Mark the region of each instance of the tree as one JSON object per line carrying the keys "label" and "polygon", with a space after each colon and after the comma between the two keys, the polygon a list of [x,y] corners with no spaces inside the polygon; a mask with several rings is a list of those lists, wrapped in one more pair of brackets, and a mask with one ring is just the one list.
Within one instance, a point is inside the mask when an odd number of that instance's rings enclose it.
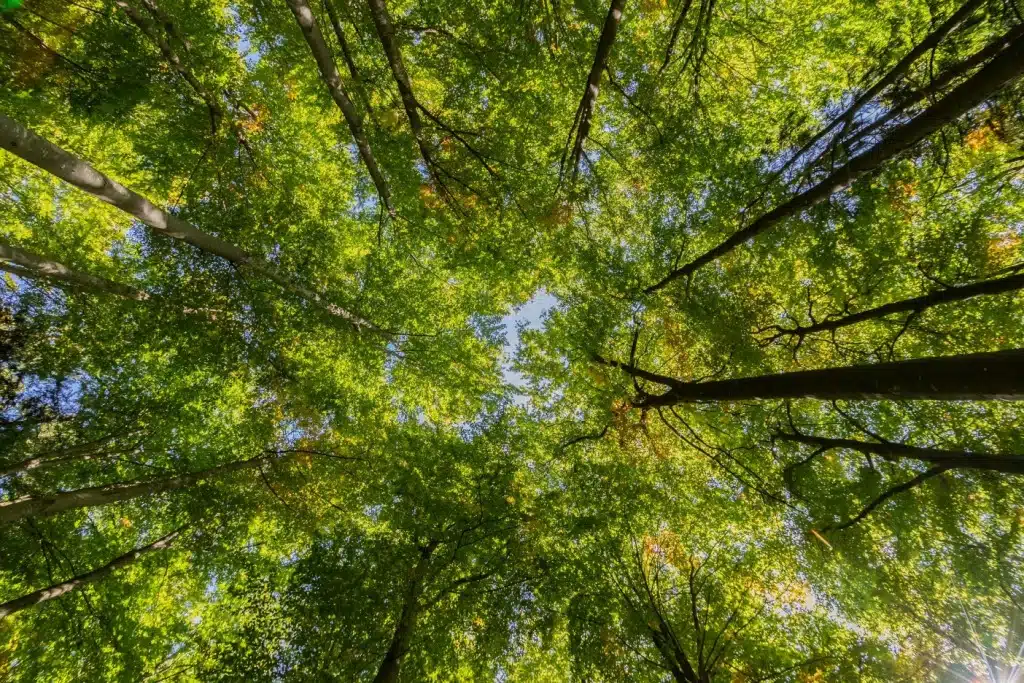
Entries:
{"label": "tree", "polygon": [[[0,5],[0,605],[17,606],[0,627],[0,677],[5,680],[356,681],[934,681],[1010,677],[1020,661],[1022,591],[1024,268],[1024,23],[1018,2],[689,1],[253,0],[28,0]],[[188,523],[188,539],[156,553],[153,540]]]}

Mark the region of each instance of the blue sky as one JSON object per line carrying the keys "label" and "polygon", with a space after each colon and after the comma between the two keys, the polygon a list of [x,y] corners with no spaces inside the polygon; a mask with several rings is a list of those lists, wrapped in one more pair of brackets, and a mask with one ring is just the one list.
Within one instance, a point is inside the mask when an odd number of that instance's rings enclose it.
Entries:
{"label": "blue sky", "polygon": [[519,331],[522,326],[528,329],[541,329],[545,313],[559,304],[559,300],[553,295],[540,288],[529,301],[518,307],[502,318],[502,323],[505,327],[506,342],[503,348],[504,355],[503,372],[504,380],[514,386],[519,387],[525,386],[525,380],[521,374],[511,369],[511,364],[519,345]]}

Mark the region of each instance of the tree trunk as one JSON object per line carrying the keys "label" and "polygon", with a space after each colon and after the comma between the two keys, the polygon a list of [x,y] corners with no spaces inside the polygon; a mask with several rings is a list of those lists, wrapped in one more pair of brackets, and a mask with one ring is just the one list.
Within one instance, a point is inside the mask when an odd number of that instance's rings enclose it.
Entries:
{"label": "tree trunk", "polygon": [[142,556],[148,553],[168,548],[182,531],[182,527],[149,544],[133,550],[116,558],[105,565],[94,570],[4,603],[0,605],[0,620],[14,613],[26,608],[61,596],[77,589],[83,585],[97,581],[116,570],[134,563]]}
{"label": "tree trunk", "polygon": [[808,326],[799,326],[793,329],[779,328],[778,336],[802,336],[816,332],[836,330],[868,320],[880,318],[897,313],[908,312],[919,313],[929,308],[942,304],[966,300],[979,296],[1000,294],[1024,289],[1024,272],[1011,276],[985,280],[965,285],[953,286],[916,297],[886,304],[857,313],[816,323]]}
{"label": "tree trunk", "polygon": [[373,108],[362,86],[362,81],[348,45],[340,19],[332,0],[324,0],[324,5],[337,40],[341,49],[342,55],[355,88],[368,112],[373,115]]}
{"label": "tree trunk", "polygon": [[313,14],[306,0],[286,0],[293,13],[307,43],[316,61],[321,75],[333,99],[341,111],[358,148],[361,157],[388,213],[394,214],[390,191],[382,173],[378,166],[363,129],[362,119],[345,90],[331,53],[316,22]]}
{"label": "tree trunk", "polygon": [[[137,301],[145,301],[151,298],[149,294],[135,288],[102,278],[74,271],[58,262],[48,260],[38,255],[13,246],[0,239],[0,270],[7,270],[21,276],[27,275],[37,278],[44,278],[66,283],[77,289],[102,292]],[[4,260],[16,265],[16,268],[8,268]]]}
{"label": "tree trunk", "polygon": [[795,433],[776,434],[778,440],[800,443],[814,446],[819,449],[847,449],[888,459],[914,459],[939,465],[946,469],[975,469],[992,471],[1009,474],[1024,474],[1024,455],[1006,454],[975,453],[964,451],[909,446],[901,443],[876,443],[844,438],[831,438]]}
{"label": "tree trunk", "polygon": [[[133,6],[125,0],[116,0],[115,4],[122,9],[131,22],[137,26],[158,48],[166,60],[184,81],[189,84],[196,93],[206,104],[210,113],[212,133],[216,133],[220,122],[225,116],[224,104],[201,83],[194,73],[181,59],[168,42],[145,17]],[[154,5],[152,11],[156,9]]]}
{"label": "tree trunk", "polygon": [[402,610],[395,628],[392,640],[374,679],[374,683],[394,683],[398,680],[402,660],[409,648],[421,607],[420,600],[423,590],[423,582],[427,573],[432,555],[438,544],[436,541],[431,541],[428,545],[420,549],[420,559],[410,571],[405,592]]}
{"label": "tree trunk", "polygon": [[377,33],[386,55],[394,78],[398,87],[402,102],[413,134],[428,172],[434,176],[434,161],[422,133],[422,124],[418,110],[418,105],[412,89],[411,81],[407,73],[384,0],[369,0],[370,11]]}
{"label": "tree trunk", "polygon": [[5,115],[0,114],[0,146],[19,157],[135,217],[159,234],[188,243],[206,252],[220,257],[242,268],[246,268],[271,280],[288,292],[315,305],[326,312],[344,320],[355,329],[377,329],[372,323],[341,307],[323,300],[319,294],[294,282],[265,261],[255,258],[243,250],[214,236],[203,232],[187,222],[158,208],[147,199],[100,173],[87,163],[35,134]]}
{"label": "tree trunk", "polygon": [[27,496],[7,501],[0,501],[0,524],[7,524],[24,518],[48,516],[67,510],[85,507],[98,506],[183,488],[200,481],[213,478],[218,478],[239,470],[256,467],[272,456],[261,456],[256,458],[221,465],[197,472],[154,480],[123,482],[39,496]]}
{"label": "tree trunk", "polygon": [[897,80],[904,73],[922,56],[937,46],[948,33],[967,18],[982,4],[981,0],[968,0],[959,9],[915,47],[901,60],[870,88],[857,98],[847,109],[811,138],[775,176],[781,175],[791,164],[810,150],[830,132],[840,125],[847,126],[859,110]]}
{"label": "tree trunk", "polygon": [[602,30],[594,60],[588,78],[586,87],[578,109],[578,128],[570,160],[572,171],[572,181],[575,182],[581,157],[583,153],[583,145],[588,136],[592,123],[592,119],[600,89],[600,82],[615,39],[626,0],[612,0]]}
{"label": "tree trunk", "polygon": [[[676,683],[701,683],[684,653],[680,651],[674,640],[655,628],[649,626],[649,632],[654,643]],[[667,627],[659,615],[658,620],[663,627]]]}
{"label": "tree trunk", "polygon": [[95,442],[72,447],[58,451],[58,455],[49,454],[49,457],[43,457],[48,454],[40,454],[11,465],[0,468],[0,477],[10,476],[18,473],[47,468],[57,465],[72,462],[95,460],[109,458],[125,450],[103,451],[103,444],[107,443],[116,437],[110,437]]}
{"label": "tree trunk", "polygon": [[692,261],[674,270],[660,281],[644,290],[648,294],[658,291],[677,279],[688,276],[700,268],[732,251],[739,246],[774,227],[787,218],[812,207],[827,199],[835,192],[849,185],[858,178],[876,169],[884,162],[906,151],[919,141],[973,108],[1021,75],[1024,70],[1024,37],[1017,37],[999,56],[936,103],[905,124],[891,131],[881,142],[845,164],[816,185],[762,216]]}
{"label": "tree trunk", "polygon": [[[633,406],[643,408],[709,401],[740,401],[762,399],[816,398],[826,400],[1024,400],[1024,349],[952,356],[923,358],[895,362],[793,372],[716,381],[690,383],[646,372],[644,377],[671,387],[662,395],[645,395],[634,401]],[[622,364],[604,361],[634,375],[639,373]]]}

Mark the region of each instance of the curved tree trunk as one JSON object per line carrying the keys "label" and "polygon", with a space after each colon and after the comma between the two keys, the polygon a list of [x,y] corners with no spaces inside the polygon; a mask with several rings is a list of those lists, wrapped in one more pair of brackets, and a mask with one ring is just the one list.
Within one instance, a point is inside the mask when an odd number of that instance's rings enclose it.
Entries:
{"label": "curved tree trunk", "polygon": [[376,162],[363,128],[362,119],[345,90],[330,50],[326,43],[306,0],[286,0],[316,61],[322,78],[327,86],[328,90],[344,117],[364,163],[387,211],[393,215],[390,190]]}
{"label": "curved tree trunk", "polygon": [[644,290],[648,294],[658,291],[677,279],[688,276],[743,244],[776,226],[783,220],[828,199],[833,193],[849,185],[858,178],[876,169],[884,162],[906,151],[922,139],[973,108],[1024,73],[1024,37],[1017,37],[999,56],[936,103],[905,124],[893,130],[878,144],[846,163],[816,185],[767,213],[684,266],[675,269],[660,281]]}
{"label": "curved tree trunk", "polygon": [[133,550],[116,558],[105,565],[94,570],[4,603],[0,604],[0,620],[14,613],[29,607],[61,596],[77,589],[83,585],[97,581],[116,570],[132,564],[145,554],[169,547],[182,531],[182,527],[149,544]]}
{"label": "curved tree trunk", "polygon": [[147,199],[107,177],[82,160],[33,133],[20,124],[0,113],[0,146],[7,151],[135,217],[159,234],[188,243],[206,252],[222,258],[242,268],[246,268],[271,280],[288,292],[317,306],[326,312],[344,320],[358,331],[364,327],[373,330],[377,329],[372,323],[341,307],[323,300],[321,296],[303,285],[297,284],[270,264],[219,238],[201,231],[189,223],[160,209]]}
{"label": "curved tree trunk", "polygon": [[153,480],[123,482],[39,496],[26,496],[8,501],[0,501],[0,524],[10,523],[28,517],[47,516],[71,509],[106,505],[112,503],[155,494],[166,491],[184,488],[200,481],[223,476],[239,470],[256,467],[272,456],[262,456],[255,458],[225,464],[197,472]]}

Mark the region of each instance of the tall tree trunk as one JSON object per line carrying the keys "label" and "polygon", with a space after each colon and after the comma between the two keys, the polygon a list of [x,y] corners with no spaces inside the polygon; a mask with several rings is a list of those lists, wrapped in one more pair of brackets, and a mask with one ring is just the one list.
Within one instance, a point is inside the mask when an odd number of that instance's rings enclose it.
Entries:
{"label": "tall tree trunk", "polygon": [[434,177],[435,164],[429,148],[423,135],[421,118],[419,117],[418,104],[413,92],[411,81],[406,70],[390,18],[384,0],[369,0],[369,5],[375,28],[389,63],[394,78],[398,87],[402,102],[413,134],[428,172]]}
{"label": "tall tree trunk", "polygon": [[578,128],[570,159],[572,182],[576,180],[579,165],[583,152],[583,146],[591,128],[593,115],[600,90],[600,82],[613,46],[626,0],[612,0],[602,29],[593,63],[588,78],[585,90],[578,108],[576,117]]}
{"label": "tall tree trunk", "polygon": [[7,501],[0,501],[0,524],[5,524],[29,517],[49,516],[66,510],[103,505],[145,496],[151,496],[161,492],[183,488],[203,480],[222,477],[235,471],[257,467],[272,456],[262,456],[234,462],[187,474],[152,480],[122,482],[45,495],[23,497]]}
{"label": "tall tree trunk", "polygon": [[598,362],[621,369],[629,374],[671,387],[664,394],[639,396],[632,404],[636,407],[653,407],[709,401],[740,401],[762,399],[813,398],[828,400],[897,400],[901,399],[960,400],[1024,400],[1024,348],[1002,351],[952,356],[921,358],[894,362],[802,371],[733,379],[692,383],[632,368],[626,364],[595,357]]}
{"label": "tall tree trunk", "polygon": [[147,199],[107,177],[82,160],[33,133],[12,119],[0,113],[0,147],[135,217],[159,234],[188,243],[202,250],[263,276],[279,285],[286,291],[345,321],[358,331],[364,328],[376,330],[376,326],[352,312],[324,300],[319,294],[293,281],[264,260],[254,257],[236,246],[201,231],[187,222],[160,209]]}
{"label": "tall tree trunk", "polygon": [[727,239],[687,264],[675,269],[660,281],[644,290],[648,294],[658,291],[677,279],[687,276],[775,226],[788,217],[810,208],[827,199],[835,192],[849,185],[858,178],[876,169],[886,161],[906,151],[919,141],[973,108],[1024,73],[1024,37],[1017,37],[999,56],[936,103],[905,124],[894,129],[878,144],[846,163],[816,185],[760,217],[747,227],[736,232]]}
{"label": "tall tree trunk", "polygon": [[807,326],[798,326],[789,330],[778,325],[776,337],[789,336],[803,336],[817,332],[835,330],[869,320],[881,318],[897,313],[919,313],[932,307],[942,304],[966,300],[979,296],[1000,294],[1024,289],[1024,272],[1007,277],[988,279],[964,285],[953,286],[924,295],[890,303],[838,318],[829,319]]}
{"label": "tall tree trunk", "polygon": [[376,162],[363,128],[362,119],[345,90],[330,50],[326,43],[306,0],[286,0],[293,13],[307,43],[316,61],[321,75],[333,99],[341,111],[382,202],[389,214],[394,214],[390,191],[385,179]]}
{"label": "tall tree trunk", "polygon": [[941,466],[945,469],[975,469],[992,471],[1009,474],[1024,474],[1024,455],[981,453],[911,446],[899,443],[879,443],[843,438],[830,438],[797,433],[778,433],[775,438],[779,440],[811,445],[822,451],[836,449],[847,449],[870,455],[877,455],[886,459],[912,459],[927,462]]}
{"label": "tall tree trunk", "polygon": [[54,451],[45,452],[10,465],[0,467],[0,478],[23,472],[46,468],[69,462],[86,461],[107,458],[126,451],[126,449],[107,450],[104,446],[121,435],[113,435],[90,442]]}
{"label": "tall tree trunk", "polygon": [[96,569],[68,580],[0,604],[0,620],[14,613],[29,607],[61,596],[77,589],[83,585],[95,582],[118,569],[131,565],[144,555],[148,553],[168,548],[181,533],[182,527],[147,545],[135,549],[123,555]]}
{"label": "tall tree trunk", "polygon": [[[66,283],[77,289],[101,292],[137,301],[146,301],[151,297],[148,293],[126,285],[102,278],[74,271],[58,262],[48,260],[34,253],[15,247],[0,238],[0,270],[7,270],[21,276],[28,275],[38,278],[44,278]],[[6,261],[15,264],[16,268],[8,269]]]}
{"label": "tall tree trunk", "polygon": [[679,647],[674,638],[661,632],[661,628],[670,628],[658,614],[659,628],[648,627],[651,638],[662,657],[665,665],[669,670],[676,683],[701,683],[701,682],[685,654]]}
{"label": "tall tree trunk", "polygon": [[[138,27],[158,48],[166,60],[180,77],[185,81],[206,104],[210,113],[212,132],[216,133],[220,122],[225,116],[224,106],[220,99],[202,84],[188,65],[184,63],[165,38],[138,9],[125,0],[115,0],[115,4],[121,8],[130,21]],[[164,14],[157,9],[158,14]]]}
{"label": "tall tree trunk", "polygon": [[342,55],[357,93],[359,94],[368,113],[373,114],[373,109],[362,85],[362,80],[353,58],[336,8],[331,0],[324,0],[324,5],[337,40],[341,49]]}
{"label": "tall tree trunk", "polygon": [[429,569],[431,557],[438,544],[436,541],[431,541],[428,545],[420,549],[420,557],[417,563],[410,571],[405,591],[402,610],[395,628],[392,640],[374,679],[374,683],[393,683],[397,682],[403,657],[408,652],[410,643],[413,636],[421,607],[420,600],[424,587],[423,582]]}
{"label": "tall tree trunk", "polygon": [[839,125],[847,126],[862,107],[880,94],[883,90],[891,85],[919,59],[929,51],[935,48],[946,35],[966,19],[982,4],[982,0],[968,0],[952,15],[917,45],[901,60],[870,88],[859,96],[849,107],[811,138],[774,176],[779,176],[794,162],[812,148]]}

